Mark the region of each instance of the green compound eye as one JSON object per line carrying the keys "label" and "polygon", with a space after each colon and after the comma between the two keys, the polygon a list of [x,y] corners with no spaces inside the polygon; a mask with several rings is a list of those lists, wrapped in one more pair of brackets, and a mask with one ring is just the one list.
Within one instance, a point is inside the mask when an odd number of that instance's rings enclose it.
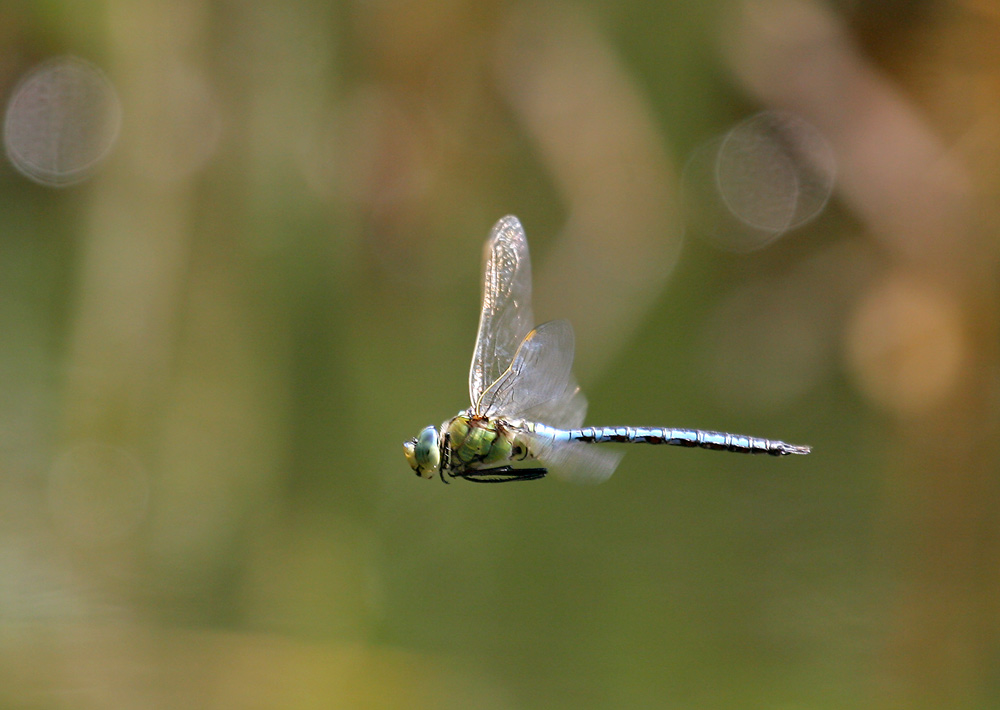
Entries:
{"label": "green compound eye", "polygon": [[424,478],[431,478],[437,473],[440,463],[440,450],[438,444],[438,433],[435,427],[429,426],[420,432],[418,437],[404,444],[404,454],[411,468],[420,476]]}

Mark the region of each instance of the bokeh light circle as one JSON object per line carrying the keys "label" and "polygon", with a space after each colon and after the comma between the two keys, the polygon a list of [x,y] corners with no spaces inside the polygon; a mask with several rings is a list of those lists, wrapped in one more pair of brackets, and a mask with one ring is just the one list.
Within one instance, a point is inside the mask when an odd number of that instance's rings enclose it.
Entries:
{"label": "bokeh light circle", "polygon": [[968,344],[963,325],[961,308],[947,291],[923,284],[914,275],[892,274],[864,295],[848,325],[846,341],[846,356],[858,387],[868,398],[888,411],[901,415],[916,415],[931,411],[954,391],[966,366]]}
{"label": "bokeh light circle", "polygon": [[717,155],[716,176],[719,193],[733,214],[752,227],[776,233],[782,233],[806,223],[820,213],[830,197],[834,181],[835,166],[832,148],[820,132],[809,123],[788,112],[766,111],[747,119],[730,130],[723,139]]}
{"label": "bokeh light circle", "polygon": [[789,112],[765,111],[738,124],[725,134],[706,143],[693,154],[685,169],[683,179],[689,216],[716,245],[731,251],[746,252],[762,248],[777,238],[815,218],[829,202],[835,181],[836,167],[833,150],[822,134],[809,123]]}
{"label": "bokeh light circle", "polygon": [[7,157],[19,172],[38,183],[50,186],[65,186],[80,182],[90,175],[94,167],[109,154],[118,137],[121,124],[121,106],[115,89],[102,71],[90,63],[75,57],[58,57],[42,64],[26,75],[15,88],[6,108],[4,119],[4,146]]}

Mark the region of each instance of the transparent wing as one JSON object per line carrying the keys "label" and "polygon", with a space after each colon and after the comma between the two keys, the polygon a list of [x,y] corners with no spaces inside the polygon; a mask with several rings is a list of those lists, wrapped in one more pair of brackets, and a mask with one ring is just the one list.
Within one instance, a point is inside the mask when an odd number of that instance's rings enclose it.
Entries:
{"label": "transparent wing", "polygon": [[487,416],[501,416],[508,419],[520,419],[541,413],[557,413],[562,420],[581,415],[579,404],[586,404],[574,382],[571,374],[574,346],[573,330],[568,321],[560,320],[542,324],[530,332],[520,344],[509,367],[484,392],[477,406],[477,413]]}
{"label": "transparent wing", "polygon": [[592,484],[601,483],[611,476],[624,454],[613,450],[600,449],[592,445],[579,442],[554,442],[550,439],[530,432],[519,432],[518,436],[525,440],[538,462],[546,468],[550,474],[559,479],[575,483]]}
{"label": "transparent wing", "polygon": [[544,423],[560,429],[574,429],[582,426],[585,418],[588,402],[576,382],[571,376],[563,393],[548,401],[530,409],[521,414],[519,418],[531,421]]}
{"label": "transparent wing", "polygon": [[510,365],[519,346],[534,324],[531,308],[531,273],[529,253],[524,229],[516,217],[507,215],[496,223],[485,246],[483,294],[479,328],[470,370],[469,383],[470,396],[473,406],[477,407],[485,391],[503,375]]}

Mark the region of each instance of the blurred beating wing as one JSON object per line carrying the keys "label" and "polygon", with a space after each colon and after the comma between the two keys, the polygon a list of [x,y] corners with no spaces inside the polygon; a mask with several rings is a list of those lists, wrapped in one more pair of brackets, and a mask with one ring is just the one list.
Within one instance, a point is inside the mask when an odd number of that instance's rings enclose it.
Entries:
{"label": "blurred beating wing", "polygon": [[531,307],[531,271],[527,240],[522,226],[515,216],[506,216],[495,223],[485,247],[483,295],[479,329],[470,370],[469,385],[471,402],[477,414],[483,414],[481,400],[485,391],[507,371],[519,346],[534,325]]}
{"label": "blurred beating wing", "polygon": [[601,483],[611,476],[621,459],[623,454],[617,451],[599,448],[580,442],[554,442],[547,438],[530,432],[522,432],[517,435],[526,440],[537,461],[545,467],[551,475],[559,479],[576,483],[593,484]]}

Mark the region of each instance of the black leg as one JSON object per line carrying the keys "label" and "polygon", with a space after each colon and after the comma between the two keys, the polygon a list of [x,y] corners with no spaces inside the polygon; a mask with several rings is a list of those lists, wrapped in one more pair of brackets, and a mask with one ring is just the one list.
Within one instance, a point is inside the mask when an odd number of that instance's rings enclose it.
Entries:
{"label": "black leg", "polygon": [[544,477],[548,470],[543,468],[520,469],[508,466],[488,469],[471,470],[457,476],[473,482],[486,483],[501,483],[506,482],[536,480]]}
{"label": "black leg", "polygon": [[442,482],[449,483],[445,476],[445,471],[451,469],[451,457],[450,436],[450,432],[445,432],[444,437],[445,444],[441,453],[441,462],[439,466],[439,476]]}

